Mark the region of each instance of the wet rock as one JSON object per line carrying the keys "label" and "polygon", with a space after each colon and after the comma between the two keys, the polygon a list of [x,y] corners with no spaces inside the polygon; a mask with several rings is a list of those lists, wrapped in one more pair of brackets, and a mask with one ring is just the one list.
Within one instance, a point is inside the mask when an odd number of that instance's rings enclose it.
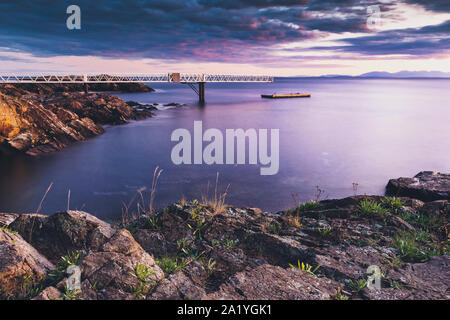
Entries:
{"label": "wet rock", "polygon": [[215,300],[219,299],[230,300],[269,300],[273,299],[278,300],[305,300],[322,299],[320,300],[332,299],[337,293],[338,283],[332,280],[325,278],[318,278],[303,271],[291,269],[284,269],[280,267],[271,265],[263,265],[256,268],[243,271],[238,273],[232,277],[226,283],[222,285],[218,291],[210,294],[203,298],[206,300]]}
{"label": "wet rock", "polygon": [[450,174],[446,174],[429,171],[422,171],[413,178],[405,178],[391,179],[386,188],[386,195],[402,196],[419,199],[426,202],[438,200],[450,200]]}
{"label": "wet rock", "polygon": [[128,101],[125,103],[131,107],[132,107],[137,110],[144,111],[142,110],[149,111],[155,111],[159,109],[154,105],[152,104],[142,104],[138,102],[134,101]]}
{"label": "wet rock", "polygon": [[85,212],[79,211],[66,211],[49,216],[34,214],[22,214],[9,226],[14,230],[18,231],[31,244],[40,252],[52,261],[57,262],[63,256],[72,251],[79,250],[90,250],[94,251],[100,248],[105,242],[111,238],[115,231],[109,224]]}
{"label": "wet rock", "polygon": [[173,103],[164,104],[164,106],[169,107],[182,107],[187,105],[185,104],[177,103],[171,102]]}
{"label": "wet rock", "polygon": [[21,299],[30,297],[24,296],[28,292],[24,292],[24,288],[29,287],[34,283],[38,283],[44,279],[49,271],[54,270],[55,266],[30,245],[19,235],[9,230],[0,229],[0,297]]}

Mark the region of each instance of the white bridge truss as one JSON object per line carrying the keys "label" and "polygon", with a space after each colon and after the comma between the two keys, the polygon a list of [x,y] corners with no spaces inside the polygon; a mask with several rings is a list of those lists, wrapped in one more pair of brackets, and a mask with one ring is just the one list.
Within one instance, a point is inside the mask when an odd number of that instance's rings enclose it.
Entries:
{"label": "white bridge truss", "polygon": [[173,73],[168,73],[164,74],[135,74],[131,75],[123,74],[92,74],[70,75],[42,74],[32,75],[0,74],[0,84],[27,83],[120,83],[143,82],[151,83],[152,82],[170,82],[193,83],[247,83],[256,82],[269,83],[274,81],[274,76],[240,75],[201,74]]}

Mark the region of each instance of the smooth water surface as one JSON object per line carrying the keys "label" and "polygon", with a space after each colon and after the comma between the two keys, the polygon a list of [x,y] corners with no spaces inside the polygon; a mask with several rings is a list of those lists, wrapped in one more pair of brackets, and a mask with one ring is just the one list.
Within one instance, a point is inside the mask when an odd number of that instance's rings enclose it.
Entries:
{"label": "smooth water surface", "polygon": [[[151,187],[153,171],[157,165],[164,170],[160,178],[155,201],[158,208],[183,198],[198,199],[206,192],[209,180],[211,196],[217,171],[220,175],[219,192],[230,186],[226,202],[238,206],[254,206],[268,210],[277,211],[293,205],[292,193],[303,201],[314,198],[317,186],[326,191],[321,197],[336,198],[354,194],[353,183],[358,183],[358,194],[382,194],[389,178],[414,175],[423,170],[450,172],[450,80],[434,79],[394,80],[380,79],[306,79],[284,78],[272,84],[206,84],[207,105],[203,107],[198,105],[195,94],[188,86],[180,84],[149,84],[158,91],[153,93],[118,94],[121,98],[146,103],[187,103],[186,107],[161,110],[152,118],[119,126],[109,126],[104,135],[79,143],[59,152],[33,159],[24,157],[0,158],[0,211],[17,212],[34,212],[51,181],[54,185],[45,199],[42,212],[50,213],[67,208],[67,193],[71,190],[70,209],[82,209],[103,218],[115,219],[120,216],[123,206],[131,201],[140,187]],[[172,130],[179,128],[192,129],[194,120],[203,120],[203,128],[233,129],[237,128],[280,129],[280,171],[275,176],[260,176],[260,165],[173,165],[171,159],[171,149],[176,144],[170,141]],[[299,92],[312,93],[311,99],[263,100],[259,94]],[[130,212],[137,206],[133,203]]]}

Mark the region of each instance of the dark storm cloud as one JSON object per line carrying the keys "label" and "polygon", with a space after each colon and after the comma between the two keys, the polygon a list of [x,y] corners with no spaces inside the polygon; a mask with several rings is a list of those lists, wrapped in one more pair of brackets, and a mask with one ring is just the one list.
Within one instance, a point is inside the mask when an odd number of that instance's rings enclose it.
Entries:
{"label": "dark storm cloud", "polygon": [[[31,53],[36,56],[81,55],[92,55],[106,57],[183,59],[213,61],[234,61],[238,59],[250,62],[261,58],[272,44],[286,43],[317,38],[323,33],[366,32],[367,5],[380,4],[383,11],[388,11],[390,5],[373,0],[354,1],[350,0],[131,0],[124,1],[112,0],[67,0],[61,1],[39,0],[31,1],[17,0],[0,2],[0,46]],[[66,8],[72,4],[80,5],[82,12],[82,30],[67,30],[66,25]]]}
{"label": "dark storm cloud", "polygon": [[317,47],[314,49],[330,49],[348,52],[355,52],[370,55],[400,54],[415,55],[430,55],[439,53],[450,48],[450,20],[438,25],[428,26],[421,28],[413,28],[401,30],[396,30],[380,32],[374,35],[344,39],[340,41],[347,43],[343,46],[325,47]]}
{"label": "dark storm cloud", "polygon": [[450,12],[450,1],[448,0],[419,0],[406,0],[407,3],[420,5],[426,9],[429,10],[439,12]]}
{"label": "dark storm cloud", "polygon": [[[365,13],[359,9],[352,12],[355,1],[339,1],[277,0],[140,0],[120,1],[111,0],[83,1],[19,1],[0,2],[0,36],[1,46],[17,49],[39,56],[74,55],[93,55],[111,57],[190,58],[212,60],[222,60],[234,55],[235,51],[247,50],[251,52],[256,48],[276,43],[291,42],[317,37],[317,31],[328,32],[365,31]],[[74,31],[66,29],[66,7],[72,4],[80,5],[82,12],[82,29]],[[332,12],[337,8],[347,16],[333,17]],[[326,15],[318,17],[309,15],[317,10]]]}

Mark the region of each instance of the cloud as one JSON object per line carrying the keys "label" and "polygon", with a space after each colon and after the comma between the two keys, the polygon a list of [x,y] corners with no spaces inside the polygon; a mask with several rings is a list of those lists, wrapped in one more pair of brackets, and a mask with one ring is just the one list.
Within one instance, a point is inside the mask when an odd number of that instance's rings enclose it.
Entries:
{"label": "cloud", "polygon": [[[27,52],[39,57],[70,56],[91,56],[134,59],[146,58],[171,60],[233,62],[249,63],[273,59],[271,48],[276,45],[321,39],[330,34],[366,33],[366,36],[344,39],[342,45],[316,48],[361,53],[370,55],[398,53],[409,54],[429,54],[449,47],[447,37],[441,31],[428,29],[373,33],[366,28],[367,6],[377,4],[387,14],[398,1],[357,0],[130,0],[126,1],[110,0],[74,0],[53,1],[47,0],[35,1],[18,0],[0,3],[0,43],[5,47],[22,52]],[[72,4],[80,5],[82,12],[82,30],[68,30],[66,26],[66,8]],[[448,1],[405,1],[425,6],[431,10],[446,10]],[[440,38],[429,37],[440,34]]]}
{"label": "cloud", "polygon": [[421,6],[428,10],[432,11],[441,12],[450,12],[450,1],[448,0],[407,0],[404,2],[411,4],[416,4]]}
{"label": "cloud", "polygon": [[450,49],[450,39],[447,35],[450,34],[450,20],[438,25],[427,26],[420,28],[413,28],[401,30],[393,30],[381,32],[373,35],[343,39],[339,41],[346,43],[341,46],[315,47],[315,49],[322,49],[330,50],[330,49],[347,52],[354,52],[367,55],[376,55],[397,54],[416,55],[420,56],[436,54]]}
{"label": "cloud", "polygon": [[[323,33],[366,32],[364,10],[354,7],[357,1],[271,0],[180,0],[78,1],[31,1],[17,0],[0,3],[0,40],[3,46],[31,53],[36,56],[81,55],[92,55],[105,57],[150,58],[169,58],[222,61],[246,56],[248,61],[262,47],[267,47],[271,45],[313,39],[323,36]],[[82,30],[68,30],[65,23],[67,17],[66,8],[74,3],[80,6],[82,11]]]}

